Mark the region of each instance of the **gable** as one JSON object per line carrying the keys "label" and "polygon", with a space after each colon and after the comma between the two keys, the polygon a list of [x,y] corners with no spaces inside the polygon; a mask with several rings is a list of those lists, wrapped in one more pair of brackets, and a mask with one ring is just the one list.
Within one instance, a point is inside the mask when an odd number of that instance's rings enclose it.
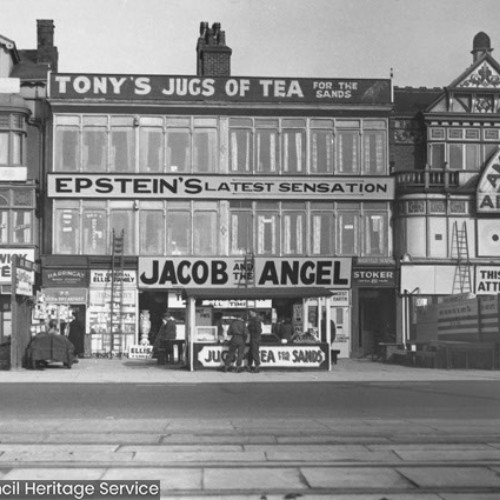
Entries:
{"label": "gable", "polygon": [[490,89],[500,88],[500,70],[497,65],[494,66],[489,60],[483,60],[474,70],[469,73],[454,85],[459,88]]}

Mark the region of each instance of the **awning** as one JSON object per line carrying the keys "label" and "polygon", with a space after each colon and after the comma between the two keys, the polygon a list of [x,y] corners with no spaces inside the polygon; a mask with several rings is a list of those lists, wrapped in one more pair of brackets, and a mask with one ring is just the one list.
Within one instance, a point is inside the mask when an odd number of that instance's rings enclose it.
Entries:
{"label": "awning", "polygon": [[187,288],[183,289],[183,298],[190,298],[212,300],[241,300],[286,299],[294,299],[324,297],[333,295],[333,292],[328,289],[320,287],[266,287],[256,288],[252,287],[248,288],[240,287],[242,288]]}

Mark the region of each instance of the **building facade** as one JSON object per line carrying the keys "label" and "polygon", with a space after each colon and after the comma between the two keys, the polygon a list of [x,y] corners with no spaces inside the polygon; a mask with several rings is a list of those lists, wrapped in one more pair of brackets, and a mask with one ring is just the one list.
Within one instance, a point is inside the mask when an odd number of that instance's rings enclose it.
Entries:
{"label": "building facade", "polygon": [[38,204],[40,175],[43,170],[44,148],[44,122],[46,100],[47,76],[49,71],[57,71],[58,53],[54,43],[54,26],[52,20],[38,20],[37,25],[37,48],[33,50],[18,50],[14,41],[0,35],[0,343],[10,338],[15,320],[19,320],[17,327],[25,336],[19,347],[23,350],[30,337],[31,311],[25,300],[21,301],[24,308],[17,310],[15,306],[16,299],[11,287],[12,277],[12,261],[14,256],[26,259],[32,263],[37,262],[40,256],[39,239],[40,226]]}
{"label": "building facade", "polygon": [[[440,314],[452,316],[433,320],[432,327],[425,323],[425,313],[451,295],[457,300],[499,294],[500,230],[498,197],[500,126],[499,113],[500,91],[500,66],[492,56],[491,39],[484,33],[478,33],[473,40],[472,64],[448,86],[441,89],[396,88],[394,95],[394,118],[391,129],[391,149],[397,188],[397,200],[395,210],[395,254],[401,262],[401,278],[400,291],[404,304],[403,335],[405,339],[424,341],[438,338],[478,340],[478,329],[467,325],[468,306],[447,310],[444,305]],[[487,314],[498,315],[498,303]]]}
{"label": "building facade", "polygon": [[310,330],[320,338],[321,324],[336,323],[335,345],[344,357],[370,355],[379,341],[396,330],[397,276],[393,257],[392,210],[395,182],[389,170],[388,133],[392,108],[390,79],[356,79],[244,78],[230,76],[231,53],[219,24],[201,23],[197,49],[197,76],[174,75],[86,74],[53,73],[50,78],[50,125],[47,130],[47,150],[50,155],[43,177],[43,214],[42,291],[47,302],[67,302],[85,318],[88,355],[125,350],[139,341],[140,311],[148,311],[154,333],[166,308],[175,313],[181,335],[190,319],[185,317],[186,292],[196,299],[196,327],[213,327],[217,318],[231,318],[251,306],[261,310],[265,332],[271,334],[279,320],[289,315],[299,329]]}

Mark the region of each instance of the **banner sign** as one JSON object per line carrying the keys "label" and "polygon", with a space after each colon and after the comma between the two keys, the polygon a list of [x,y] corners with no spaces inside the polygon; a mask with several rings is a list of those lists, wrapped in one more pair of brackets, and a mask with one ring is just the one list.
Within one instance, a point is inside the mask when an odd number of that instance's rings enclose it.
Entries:
{"label": "banner sign", "polygon": [[352,282],[353,286],[368,287],[396,287],[396,270],[385,267],[355,267],[353,270],[353,275]]}
{"label": "banner sign", "polygon": [[[327,360],[328,344],[305,345],[270,346],[261,346],[259,351],[261,367],[268,368],[302,368],[327,369]],[[194,368],[217,368],[223,366],[228,354],[228,345],[215,345],[199,344],[195,343],[193,347],[194,353]],[[245,355],[249,349],[246,347]]]}
{"label": "banner sign", "polygon": [[26,269],[22,267],[16,267],[15,293],[19,295],[33,296],[33,287],[35,280],[35,275],[34,271]]}
{"label": "banner sign", "polygon": [[351,282],[351,258],[324,259],[316,258],[278,259],[255,258],[253,263],[245,262],[244,257],[219,259],[213,258],[161,258],[139,257],[139,288],[218,287],[222,288],[243,286],[272,287],[309,286],[346,289],[350,288]]}
{"label": "banner sign", "polygon": [[475,293],[478,295],[495,295],[500,294],[500,266],[476,266],[476,281],[475,279],[476,286]]}
{"label": "banner sign", "polygon": [[197,198],[204,199],[230,199],[251,197],[261,199],[300,199],[351,200],[355,199],[372,200],[392,200],[394,196],[394,178],[369,178],[297,177],[285,179],[281,177],[264,177],[257,180],[245,177],[217,176],[202,176],[167,174],[160,175],[120,174],[103,175],[99,174],[72,174],[50,173],[48,177],[48,196],[54,198],[122,198],[149,199],[153,196],[157,199]]}
{"label": "banner sign", "polygon": [[[113,275],[111,270],[92,270],[90,273],[90,284],[94,286],[100,286],[105,287],[110,286],[113,279]],[[135,287],[137,283],[137,279],[136,272],[132,270],[122,270],[124,271],[114,270],[114,280],[115,284],[122,284],[126,287]]]}
{"label": "banner sign", "polygon": [[43,288],[42,291],[45,302],[49,303],[62,304],[87,304],[87,288],[57,288]]}
{"label": "banner sign", "polygon": [[131,345],[128,351],[128,355],[127,355],[129,359],[136,359],[141,360],[148,359],[152,359],[153,353],[153,345]]}
{"label": "banner sign", "polygon": [[42,269],[42,285],[45,287],[67,287],[71,286],[78,287],[84,287],[88,286],[88,274],[86,270],[60,269],[55,270],[47,269]]}
{"label": "banner sign", "polygon": [[500,213],[500,148],[498,148],[485,167],[479,181],[476,194],[477,208],[477,213]]}
{"label": "banner sign", "polygon": [[269,102],[353,104],[389,105],[391,101],[391,81],[387,79],[338,79],[244,78],[206,77],[175,75],[139,75],[71,74],[55,73],[50,76],[49,96],[54,99],[145,100],[204,102],[211,101]]}
{"label": "banner sign", "polygon": [[34,262],[35,258],[35,254],[34,249],[4,248],[0,248],[0,285],[11,285],[12,271],[12,259],[14,255],[21,259],[25,259],[29,261]]}

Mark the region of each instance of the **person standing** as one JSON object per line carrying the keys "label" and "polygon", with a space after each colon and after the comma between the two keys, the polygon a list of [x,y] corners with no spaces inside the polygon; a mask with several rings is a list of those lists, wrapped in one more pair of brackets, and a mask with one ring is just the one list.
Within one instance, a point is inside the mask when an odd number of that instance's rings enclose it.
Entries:
{"label": "person standing", "polygon": [[250,372],[257,373],[260,371],[260,348],[262,329],[262,324],[260,319],[256,311],[252,310],[249,314],[250,318],[247,327],[248,331],[250,335],[250,346],[248,367]]}
{"label": "person standing", "polygon": [[225,360],[223,370],[224,372],[228,372],[232,367],[236,355],[236,369],[237,373],[241,373],[243,371],[242,364],[246,340],[247,330],[244,323],[241,319],[234,319],[229,326],[227,333],[231,338],[229,342],[229,347],[228,354]]}
{"label": "person standing", "polygon": [[294,333],[293,325],[292,324],[291,319],[290,317],[286,317],[284,321],[284,322],[279,325],[278,334],[278,335],[282,341],[290,342]]}
{"label": "person standing", "polygon": [[69,341],[73,344],[74,348],[74,354],[75,358],[83,358],[85,349],[84,346],[84,328],[82,323],[79,317],[76,312],[73,312],[73,318],[69,326],[69,332],[68,337]]}
{"label": "person standing", "polygon": [[176,340],[176,324],[175,320],[171,314],[165,311],[162,318],[162,323],[159,330],[157,335],[156,335],[153,347],[153,357],[158,357],[159,351],[164,345],[167,350],[165,354],[167,359],[173,356],[173,347],[165,342],[163,341],[170,340]]}

